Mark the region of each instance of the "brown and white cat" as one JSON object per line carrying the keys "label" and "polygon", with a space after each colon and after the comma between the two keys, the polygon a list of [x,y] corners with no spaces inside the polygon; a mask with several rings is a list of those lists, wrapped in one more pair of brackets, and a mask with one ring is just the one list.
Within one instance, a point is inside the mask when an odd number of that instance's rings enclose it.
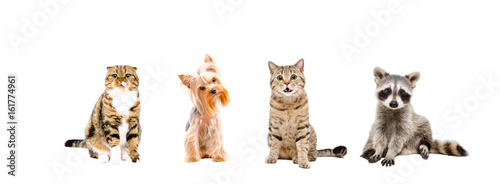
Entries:
{"label": "brown and white cat", "polygon": [[107,67],[107,74],[105,80],[105,91],[100,97],[95,105],[85,130],[85,140],[77,140],[75,139],[66,141],[65,147],[73,147],[88,148],[91,158],[98,158],[101,162],[106,163],[113,157],[113,162],[117,161],[117,155],[121,153],[121,159],[125,161],[129,156],[133,162],[139,161],[139,157],[138,148],[141,137],[141,127],[139,123],[140,102],[138,89],[139,85],[139,79],[136,72],[137,68],[126,65],[118,65]]}
{"label": "brown and white cat", "polygon": [[338,146],[333,149],[316,150],[317,136],[313,128],[309,122],[308,99],[305,89],[305,77],[303,73],[304,67],[304,60],[300,59],[295,65],[279,66],[270,61],[268,63],[271,75],[270,84],[271,89],[270,112],[268,143],[270,153],[264,162],[269,163],[276,163],[278,159],[282,159],[293,160],[293,163],[298,164],[302,168],[311,168],[310,161],[315,161],[317,157],[338,157],[342,158],[347,152],[347,148],[343,146]]}

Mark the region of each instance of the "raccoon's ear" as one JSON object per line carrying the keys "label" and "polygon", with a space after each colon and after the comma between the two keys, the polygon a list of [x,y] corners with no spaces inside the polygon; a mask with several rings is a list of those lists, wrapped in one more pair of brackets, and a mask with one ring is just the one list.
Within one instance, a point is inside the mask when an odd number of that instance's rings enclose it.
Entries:
{"label": "raccoon's ear", "polygon": [[388,75],[390,74],[386,72],[386,71],[379,67],[375,67],[373,72],[375,77],[375,80],[376,84],[379,84],[382,80],[383,79]]}
{"label": "raccoon's ear", "polygon": [[299,68],[302,73],[303,73],[304,69],[304,61],[305,60],[301,59],[295,64],[295,67]]}
{"label": "raccoon's ear", "polygon": [[413,72],[405,76],[411,83],[411,87],[414,88],[416,87],[416,84],[420,77],[420,73],[418,72]]}
{"label": "raccoon's ear", "polygon": [[204,63],[211,62],[213,63],[214,62],[212,58],[207,54],[206,53],[205,60],[204,62],[206,62]]}
{"label": "raccoon's ear", "polygon": [[274,72],[278,67],[277,65],[270,61],[269,60],[268,64],[271,76],[273,74]]}
{"label": "raccoon's ear", "polygon": [[181,80],[182,84],[189,88],[191,88],[191,82],[193,78],[193,77],[194,76],[190,75],[180,74],[182,75],[178,75],[179,79]]}

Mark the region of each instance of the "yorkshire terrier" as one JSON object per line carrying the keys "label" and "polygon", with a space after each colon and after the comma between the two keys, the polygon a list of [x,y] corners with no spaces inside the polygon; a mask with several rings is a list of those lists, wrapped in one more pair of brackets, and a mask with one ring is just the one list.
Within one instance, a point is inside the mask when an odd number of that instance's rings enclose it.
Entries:
{"label": "yorkshire terrier", "polygon": [[194,103],[189,120],[186,127],[185,146],[186,155],[185,160],[187,162],[196,162],[203,158],[211,158],[216,162],[223,162],[227,160],[228,156],[224,150],[222,142],[221,122],[218,114],[219,108],[226,106],[229,102],[229,94],[221,82],[221,76],[212,58],[207,54],[205,57],[205,63],[197,70],[198,76],[195,76],[183,74],[178,76],[182,82],[189,90],[191,101]]}

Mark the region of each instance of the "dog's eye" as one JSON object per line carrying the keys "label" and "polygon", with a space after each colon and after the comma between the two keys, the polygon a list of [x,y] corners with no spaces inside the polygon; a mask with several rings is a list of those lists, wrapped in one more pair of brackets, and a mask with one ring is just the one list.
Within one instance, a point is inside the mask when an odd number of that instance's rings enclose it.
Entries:
{"label": "dog's eye", "polygon": [[404,90],[400,89],[402,90],[399,90],[400,95],[403,96],[407,95],[407,94]]}
{"label": "dog's eye", "polygon": [[283,80],[283,76],[279,75],[277,78],[278,81],[282,81]]}
{"label": "dog's eye", "polygon": [[130,74],[126,74],[125,77],[126,78],[130,78],[131,75]]}
{"label": "dog's eye", "polygon": [[386,88],[383,92],[386,94],[390,94],[391,93],[391,89],[390,88]]}
{"label": "dog's eye", "polygon": [[117,74],[113,74],[112,76],[113,78],[117,78]]}
{"label": "dog's eye", "polygon": [[216,79],[214,77],[212,81],[214,84],[216,81]]}
{"label": "dog's eye", "polygon": [[200,87],[200,90],[203,90],[201,91],[205,90],[205,87]]}
{"label": "dog's eye", "polygon": [[297,78],[297,77],[294,73],[291,77],[291,80],[296,80]]}

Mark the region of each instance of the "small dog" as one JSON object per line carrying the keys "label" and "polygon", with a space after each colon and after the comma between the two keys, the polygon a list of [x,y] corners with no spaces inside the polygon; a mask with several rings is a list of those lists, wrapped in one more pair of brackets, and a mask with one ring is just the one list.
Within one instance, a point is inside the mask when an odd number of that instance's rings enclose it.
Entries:
{"label": "small dog", "polygon": [[222,84],[220,74],[212,58],[207,54],[205,57],[205,62],[198,70],[198,76],[187,75],[183,74],[178,76],[184,85],[188,88],[191,99],[195,106],[193,108],[188,122],[186,127],[185,148],[186,153],[185,162],[196,162],[203,158],[211,158],[216,162],[223,162],[229,158],[223,148],[221,126],[218,114],[219,108],[226,106],[229,102],[229,96],[228,92]]}

